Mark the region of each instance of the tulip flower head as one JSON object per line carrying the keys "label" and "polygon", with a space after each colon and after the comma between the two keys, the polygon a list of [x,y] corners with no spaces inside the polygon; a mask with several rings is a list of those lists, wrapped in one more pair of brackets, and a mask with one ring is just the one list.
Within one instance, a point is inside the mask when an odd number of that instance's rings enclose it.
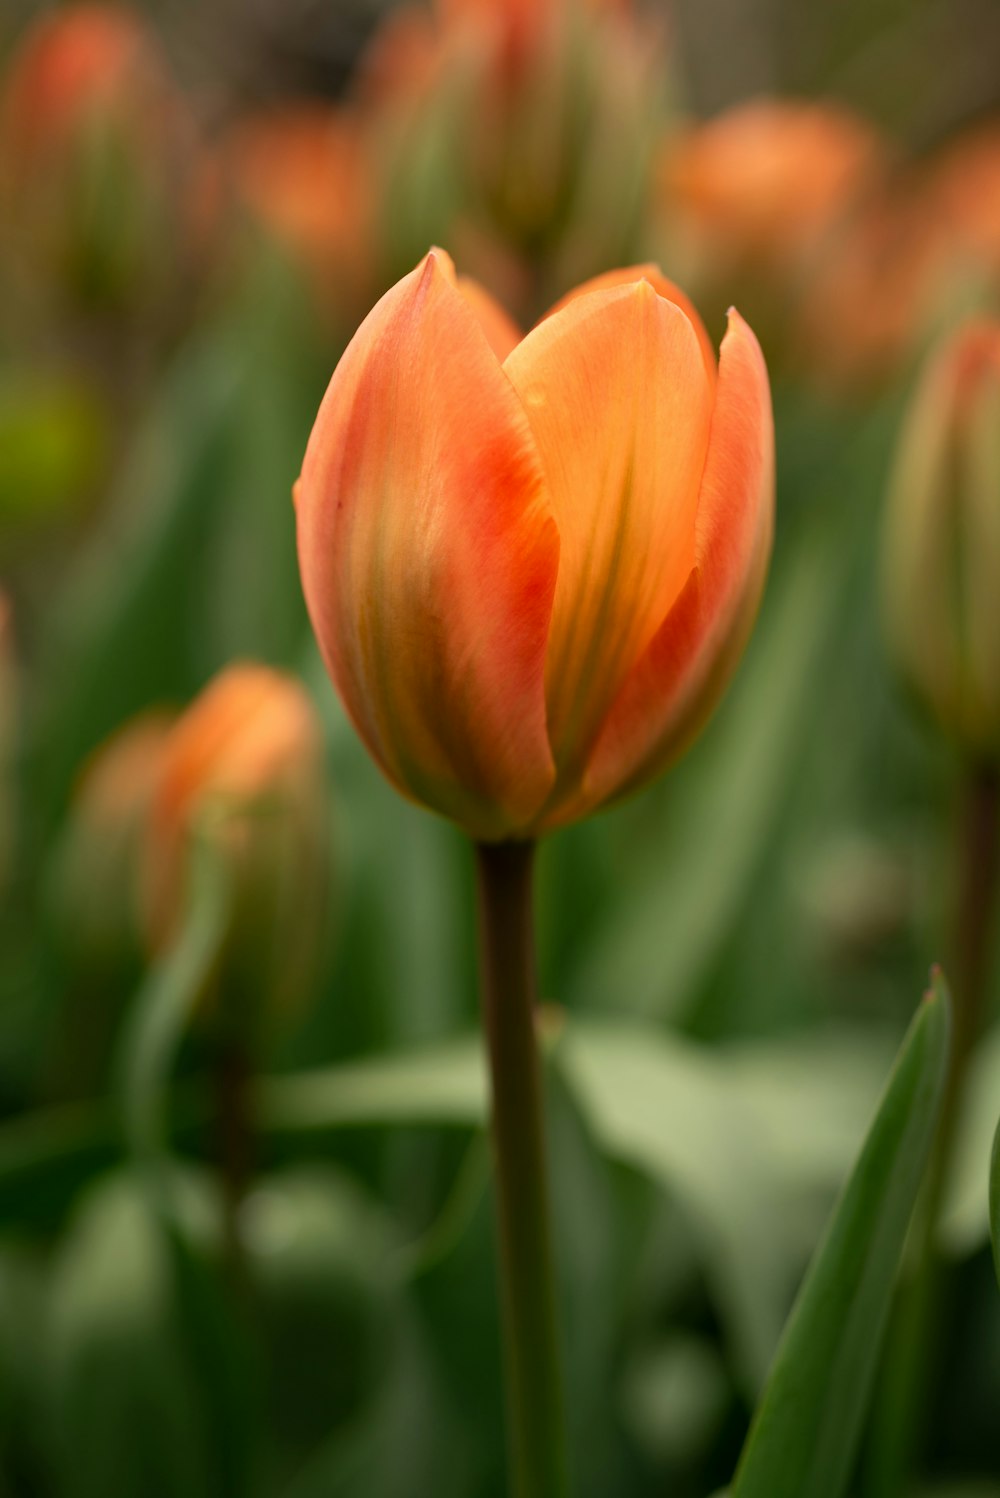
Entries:
{"label": "tulip flower head", "polygon": [[139,953],[141,912],[137,909],[136,888],[142,878],[147,828],[153,797],[171,733],[171,718],[160,713],[146,713],[132,720],[98,748],[85,763],[76,786],[69,821],[59,854],[56,893],[61,924],[76,953],[92,966],[109,967]]}
{"label": "tulip flower head", "polygon": [[684,748],[711,711],[742,649],[760,597],[770,547],[773,511],[773,435],[767,372],[754,334],[733,311],[718,364],[693,306],[652,266],[614,272],[578,289],[521,339],[510,325],[505,349],[500,312],[481,322],[486,292],[462,287],[446,254],[435,251],[382,298],[358,331],[335,371],[312,432],[296,492],[299,555],[306,601],[325,663],[359,734],[388,777],[406,795],[455,820],[478,840],[524,839],[566,823],[644,784]]}
{"label": "tulip flower head", "polygon": [[1000,322],[971,322],[947,339],[930,359],[904,425],[890,491],[884,554],[886,616],[892,650],[908,680],[942,727],[976,758],[1000,760],[1000,343]]}
{"label": "tulip flower head", "polygon": [[153,945],[160,949],[173,939],[185,917],[191,890],[191,857],[196,841],[207,844],[226,867],[235,905],[232,963],[251,984],[265,984],[269,998],[297,993],[310,976],[321,933],[325,899],[328,846],[321,731],[311,701],[297,680],[262,666],[241,664],[221,672],[177,721],[161,754],[149,817],[147,871],[148,928]]}
{"label": "tulip flower head", "polygon": [[156,38],[137,13],[116,5],[84,2],[47,13],[25,29],[0,87],[0,227],[10,239],[23,275],[51,278],[86,305],[148,304],[155,289],[163,293],[175,283],[178,266],[191,250],[185,189],[194,159],[194,125]]}

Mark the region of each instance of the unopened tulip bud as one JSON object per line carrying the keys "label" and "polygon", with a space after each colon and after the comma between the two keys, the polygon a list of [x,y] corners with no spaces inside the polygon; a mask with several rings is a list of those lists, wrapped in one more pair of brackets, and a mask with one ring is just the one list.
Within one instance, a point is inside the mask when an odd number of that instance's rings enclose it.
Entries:
{"label": "unopened tulip bud", "polygon": [[651,266],[613,273],[580,288],[504,354],[496,317],[483,322],[483,298],[458,284],[449,257],[435,250],[379,302],[355,336],[333,376],[311,436],[297,490],[299,556],[307,605],[327,668],[361,737],[390,780],[406,795],[452,818],[479,840],[529,839],[644,785],[685,747],[712,710],[742,651],[760,597],[770,549],[773,508],[773,437],[767,372],[754,334],[734,311],[718,363],[693,306]]}
{"label": "unopened tulip bud", "polygon": [[136,958],[141,946],[137,889],[142,874],[147,823],[153,790],[170,729],[169,717],[147,713],[128,724],[98,749],[84,766],[76,787],[68,825],[56,859],[55,892],[57,915],[76,962],[91,970],[106,971],[124,966]]}
{"label": "unopened tulip bud", "polygon": [[192,892],[192,866],[198,842],[223,864],[232,905],[232,924],[225,962],[227,983],[256,996],[270,1009],[285,1007],[301,997],[312,980],[320,948],[327,896],[329,843],[321,729],[308,694],[296,679],[262,666],[244,664],[220,672],[175,725],[164,751],[152,797],[147,854],[148,923],[155,946],[169,944],[185,919]]}
{"label": "unopened tulip bud", "polygon": [[188,247],[185,193],[193,157],[193,124],[154,35],[135,11],[116,5],[86,3],[66,6],[43,16],[25,30],[0,89],[0,225],[10,240],[18,267],[46,296],[52,283],[86,305],[150,304],[156,292],[170,286]]}
{"label": "unopened tulip bud", "polygon": [[970,323],[948,338],[929,360],[904,425],[891,483],[884,555],[886,617],[892,650],[908,681],[941,726],[973,757],[995,762],[1000,759],[1000,321]]}

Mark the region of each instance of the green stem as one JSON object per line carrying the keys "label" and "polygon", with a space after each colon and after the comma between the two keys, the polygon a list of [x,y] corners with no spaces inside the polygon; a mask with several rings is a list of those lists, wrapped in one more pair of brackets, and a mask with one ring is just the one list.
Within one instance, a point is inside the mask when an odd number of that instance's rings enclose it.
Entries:
{"label": "green stem", "polygon": [[564,1498],[568,1490],[554,1273],[550,1237],[541,1075],[535,1026],[536,984],[532,910],[532,843],[508,843],[477,846],[482,1001],[492,1084],[492,1121],[510,1446],[517,1498]]}
{"label": "green stem", "polygon": [[1000,879],[1000,777],[992,767],[972,766],[966,776],[959,828],[958,883],[949,974],[954,999],[952,1048],[938,1128],[925,1190],[914,1275],[900,1297],[887,1363],[881,1414],[867,1474],[871,1498],[894,1498],[903,1492],[920,1452],[931,1372],[937,1361],[947,1317],[949,1284],[936,1249],[936,1238],[954,1154],[968,1065],[980,1032],[989,985],[995,910]]}

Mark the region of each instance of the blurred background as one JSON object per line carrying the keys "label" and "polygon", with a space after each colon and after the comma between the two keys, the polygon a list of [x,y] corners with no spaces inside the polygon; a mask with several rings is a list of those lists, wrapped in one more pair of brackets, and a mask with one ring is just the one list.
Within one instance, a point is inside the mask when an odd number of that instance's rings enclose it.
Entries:
{"label": "blurred background", "polygon": [[[882,631],[883,514],[902,423],[926,352],[966,316],[998,312],[1000,254],[1000,10],[989,0],[673,0],[436,0],[426,5],[314,0],[46,6],[6,0],[0,31],[0,1493],[15,1498],[204,1495],[496,1498],[504,1489],[497,1315],[475,978],[471,856],[459,833],[396,797],[361,750],[323,672],[301,604],[290,494],[317,406],[344,345],[378,296],[439,242],[527,328],[560,294],[604,268],[655,261],[693,296],[716,342],[734,302],[757,331],[771,371],[778,441],[778,536],[761,618],[732,689],[692,754],[638,800],[549,839],[540,853],[539,950],[549,1041],[553,1178],[578,1498],[706,1497],[726,1484],[794,1291],[853,1157],[932,959],[954,964],[967,853],[970,755],[897,676]],[[939,1233],[947,1309],[934,1344],[912,1471],[900,1489],[884,1479],[892,1393],[877,1399],[855,1491],[983,1498],[1000,1496],[1000,1308],[987,1245],[986,1169],[1000,1091],[996,927],[988,905],[981,924],[983,1024],[965,1073]]]}

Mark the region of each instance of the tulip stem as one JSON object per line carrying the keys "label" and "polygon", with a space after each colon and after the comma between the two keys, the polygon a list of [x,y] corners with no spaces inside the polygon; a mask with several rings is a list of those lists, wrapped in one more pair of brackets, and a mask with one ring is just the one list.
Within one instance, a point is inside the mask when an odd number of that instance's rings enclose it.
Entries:
{"label": "tulip stem", "polygon": [[482,1003],[492,1086],[492,1131],[510,1448],[516,1498],[566,1498],[567,1480],[555,1282],[550,1235],[541,1074],[535,1025],[536,981],[532,903],[533,843],[478,844],[477,865]]}

